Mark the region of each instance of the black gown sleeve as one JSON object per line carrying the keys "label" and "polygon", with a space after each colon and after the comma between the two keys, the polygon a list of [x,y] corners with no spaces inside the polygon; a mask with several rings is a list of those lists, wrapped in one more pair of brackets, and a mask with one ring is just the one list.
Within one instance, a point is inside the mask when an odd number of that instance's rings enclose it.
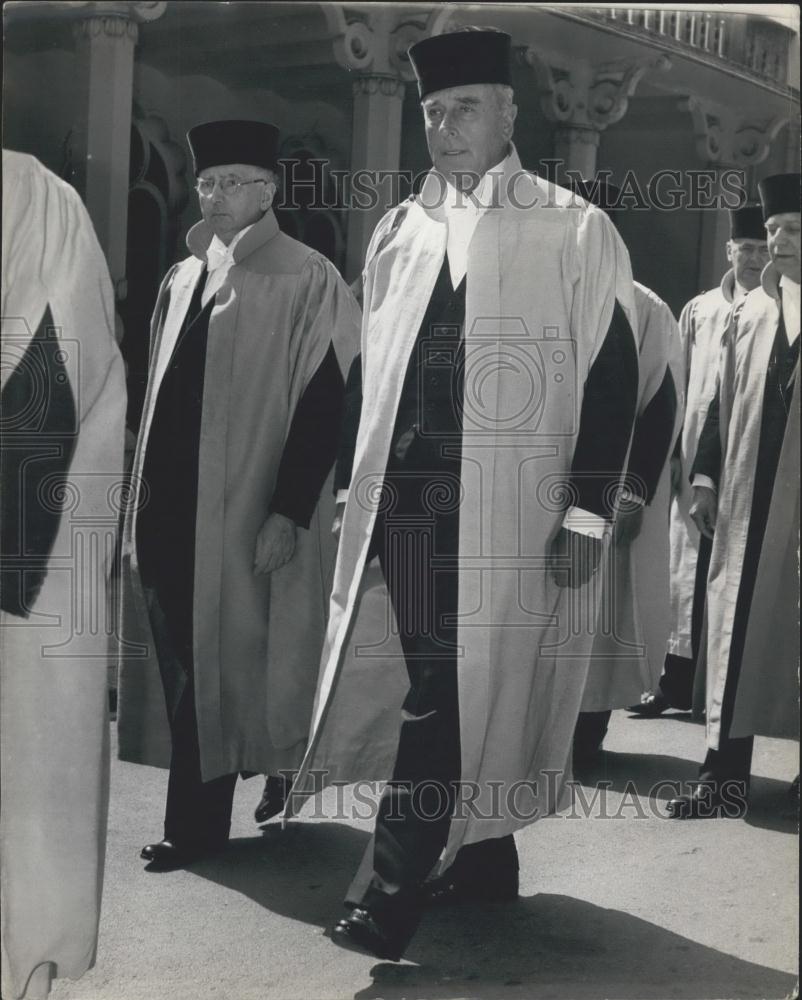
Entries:
{"label": "black gown sleeve", "polygon": [[671,370],[667,367],[660,387],[636,421],[634,430],[628,470],[631,475],[627,485],[648,504],[653,500],[671,445],[677,406],[677,396]]}
{"label": "black gown sleeve", "polygon": [[361,354],[358,354],[352,363],[345,386],[345,400],[335,472],[334,487],[336,491],[349,488],[352,474],[354,454],[362,407],[362,383]]}
{"label": "black gown sleeve", "polygon": [[298,527],[308,528],[326,478],[335,460],[343,406],[344,384],[334,348],[331,344],[326,355],[308,384],[296,408],[282,455],[273,496],[270,506],[270,513],[280,513],[294,521]]}
{"label": "black gown sleeve", "polygon": [[617,301],[605,339],[586,380],[577,439],[573,457],[570,481],[573,505],[612,521],[614,513],[612,502],[624,469],[637,406],[638,362],[635,339],[623,308]]}
{"label": "black gown sleeve", "polygon": [[[2,566],[0,570],[0,604],[5,612],[27,618],[46,578],[49,557],[56,539],[68,493],[61,488],[68,474],[79,430],[76,403],[62,356],[62,344],[55,332],[51,312],[48,306],[35,334],[3,388],[0,403],[5,424],[0,444],[0,542],[2,549]],[[12,353],[10,342],[4,345],[4,352]]]}
{"label": "black gown sleeve", "polygon": [[717,486],[719,482],[722,459],[721,443],[719,430],[720,394],[718,389],[709,406],[697,447],[696,455],[691,470],[690,477],[691,483],[696,474],[708,476]]}

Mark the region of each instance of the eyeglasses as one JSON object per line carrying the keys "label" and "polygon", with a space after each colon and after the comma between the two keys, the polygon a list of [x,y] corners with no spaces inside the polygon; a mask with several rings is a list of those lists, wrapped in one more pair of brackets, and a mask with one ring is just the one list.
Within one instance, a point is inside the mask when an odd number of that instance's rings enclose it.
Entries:
{"label": "eyeglasses", "polygon": [[230,196],[238,193],[239,189],[244,186],[256,183],[268,183],[266,178],[242,181],[230,177],[218,180],[214,179],[204,178],[198,180],[195,186],[196,191],[203,197],[208,197],[212,195],[216,186],[219,186],[221,193],[226,196]]}
{"label": "eyeglasses", "polygon": [[766,244],[744,244],[733,241],[732,246],[733,251],[743,255],[754,256],[768,256],[768,249]]}

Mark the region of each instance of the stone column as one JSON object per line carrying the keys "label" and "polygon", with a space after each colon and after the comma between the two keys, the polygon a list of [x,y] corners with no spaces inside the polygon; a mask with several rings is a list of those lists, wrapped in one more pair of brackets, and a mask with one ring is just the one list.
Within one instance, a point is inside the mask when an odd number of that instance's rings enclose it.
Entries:
{"label": "stone column", "polygon": [[76,185],[83,197],[107,260],[117,299],[125,299],[126,244],[131,122],[132,118],[134,50],[138,37],[138,22],[159,18],[167,4],[162,3],[100,3],[82,6],[82,16],[74,25],[77,69],[82,90],[82,111],[75,133]]}
{"label": "stone column", "polygon": [[[699,263],[698,272],[699,290],[703,291],[716,287],[720,282],[723,274],[729,266],[726,259],[726,244],[730,236],[729,213],[725,208],[712,209],[701,211],[701,223],[699,245]],[[731,169],[723,165],[720,169]]]}
{"label": "stone column", "polygon": [[[392,75],[366,74],[357,77],[353,84],[354,101],[351,158],[352,178],[355,171],[365,170],[374,173],[380,171],[398,171],[400,162],[401,122],[405,84]],[[370,237],[379,220],[392,205],[384,202],[395,186],[386,182],[370,186],[379,196],[374,205],[364,208],[352,204],[348,216],[346,267],[346,279],[352,282],[361,271]]]}
{"label": "stone column", "polygon": [[555,133],[554,158],[562,162],[558,174],[558,180],[562,178],[567,170],[578,173],[584,179],[591,179],[596,175],[597,158],[600,139],[600,130],[592,126],[560,125]]}
{"label": "stone column", "polygon": [[[402,110],[406,83],[415,78],[406,53],[409,47],[429,32],[432,11],[395,10],[394,5],[366,5],[364,10],[355,10],[340,3],[322,5],[331,33],[336,62],[353,75],[353,127],[350,168],[352,177],[360,172],[399,171],[400,161]],[[404,197],[408,193],[388,179],[377,186],[367,182],[363,187],[378,193],[376,203],[364,208],[352,203],[348,217],[346,260],[346,279],[353,282],[360,274],[371,235],[377,223],[399,193]],[[367,203],[368,194],[358,198]]]}
{"label": "stone column", "polygon": [[567,183],[566,170],[588,181],[596,175],[598,150],[602,131],[623,118],[640,80],[648,71],[665,70],[671,65],[667,57],[661,56],[614,65],[595,65],[586,60],[577,60],[568,65],[552,66],[550,54],[531,46],[519,50],[519,59],[534,72],[544,116],[558,125],[555,134],[554,157],[559,161],[557,181]]}

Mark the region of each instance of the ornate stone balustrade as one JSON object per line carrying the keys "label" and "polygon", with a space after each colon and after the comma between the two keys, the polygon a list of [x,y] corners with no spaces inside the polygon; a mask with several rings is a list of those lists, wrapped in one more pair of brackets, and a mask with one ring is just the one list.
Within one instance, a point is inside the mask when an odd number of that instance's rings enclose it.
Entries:
{"label": "ornate stone balustrade", "polygon": [[788,84],[789,54],[792,32],[781,24],[759,16],[712,11],[673,10],[664,8],[648,9],[621,7],[605,8],[574,8],[572,15],[581,19],[604,23],[624,33],[643,35],[672,49],[683,49],[726,64],[733,64],[755,76],[782,86]]}

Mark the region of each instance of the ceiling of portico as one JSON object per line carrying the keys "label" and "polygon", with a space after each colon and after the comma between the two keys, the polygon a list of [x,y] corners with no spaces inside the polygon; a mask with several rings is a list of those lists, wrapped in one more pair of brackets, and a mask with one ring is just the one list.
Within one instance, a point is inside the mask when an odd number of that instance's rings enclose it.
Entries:
{"label": "ceiling of portico", "polygon": [[[637,86],[636,98],[699,96],[715,105],[737,107],[742,115],[764,117],[793,111],[793,102],[776,88],[759,84],[739,68],[698,51],[685,50],[636,33],[618,30],[614,25],[587,21],[580,6],[484,3],[480,4],[355,4],[231,2],[222,4],[211,0],[168,0],[164,14],[140,26],[136,60],[172,77],[206,75],[232,87],[263,86],[287,95],[324,92],[331,103],[345,106],[351,99],[349,72],[335,59],[334,36],[354,20],[366,23],[377,33],[411,21],[427,32],[468,23],[493,26],[510,32],[515,46],[552,70],[564,73],[584,73],[636,64],[644,65]],[[6,18],[6,50],[32,52],[55,48],[72,49],[70,20],[87,14],[87,6],[38,3]]]}

